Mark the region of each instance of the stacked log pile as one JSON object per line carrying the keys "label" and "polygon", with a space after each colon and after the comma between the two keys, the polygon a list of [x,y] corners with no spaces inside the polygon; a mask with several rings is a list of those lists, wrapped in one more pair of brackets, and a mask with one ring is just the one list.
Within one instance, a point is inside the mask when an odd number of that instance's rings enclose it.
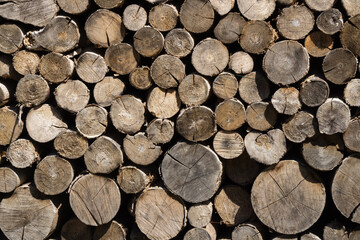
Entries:
{"label": "stacked log pile", "polygon": [[18,240],[59,239],[63,240],[146,239],[156,240],[177,239],[195,240],[286,239],[317,240],[360,239],[360,86],[358,58],[360,54],[360,0],[133,0],[0,0],[0,239]]}

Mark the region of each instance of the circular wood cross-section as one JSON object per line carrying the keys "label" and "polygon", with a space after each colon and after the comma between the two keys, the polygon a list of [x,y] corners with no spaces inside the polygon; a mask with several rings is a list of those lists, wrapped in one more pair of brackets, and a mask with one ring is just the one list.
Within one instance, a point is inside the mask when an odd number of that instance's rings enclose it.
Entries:
{"label": "circular wood cross-section", "polygon": [[192,55],[191,61],[195,69],[200,73],[207,76],[214,76],[220,73],[224,70],[227,65],[229,61],[229,54],[228,50],[225,45],[224,45],[218,40],[211,38],[206,38],[197,44],[194,49]]}
{"label": "circular wood cross-section", "polygon": [[[359,57],[360,53],[360,41],[358,37],[360,33],[360,16],[358,13],[357,15],[352,17],[348,19],[348,21],[344,24],[340,34],[340,38],[342,46],[347,49],[348,49],[354,54]],[[351,1],[347,0],[343,0],[342,2],[347,1]],[[359,4],[354,2],[353,2],[352,4]]]}
{"label": "circular wood cross-section", "polygon": [[146,236],[148,238],[152,240],[169,240],[176,236],[186,225],[186,208],[183,203],[169,194],[163,188],[150,188],[140,195],[136,202],[135,213],[135,220],[139,228]]}
{"label": "circular wood cross-section", "polygon": [[69,197],[70,205],[75,214],[78,218],[80,220],[87,225],[93,226],[97,226],[105,224],[111,221],[115,216],[120,208],[121,198],[120,191],[115,181],[109,178],[104,177],[91,174],[86,174],[75,179],[69,191],[70,195]]}
{"label": "circular wood cross-section", "polygon": [[344,98],[347,104],[351,106],[358,107],[360,106],[360,80],[359,78],[355,78],[348,82],[344,90]]}
{"label": "circular wood cross-section", "polygon": [[238,81],[236,77],[231,73],[227,72],[223,72],[218,75],[212,83],[212,88],[213,92],[218,98],[225,99],[233,98],[236,94],[238,90]]}
{"label": "circular wood cross-section", "polygon": [[93,95],[95,100],[97,104],[103,107],[107,107],[111,105],[113,101],[114,100],[118,97],[124,92],[125,86],[124,82],[117,78],[111,77],[112,76],[108,76],[96,84],[93,90]]}
{"label": "circular wood cross-section", "polygon": [[[262,240],[264,239],[260,231],[262,227],[258,227],[256,223],[243,223],[245,224],[241,224],[234,228],[233,232],[232,230],[231,239],[234,240],[249,240],[247,239],[256,240]],[[285,239],[281,239],[275,238],[271,240],[283,240]],[[286,238],[286,239],[291,240],[296,240],[291,238]]]}
{"label": "circular wood cross-section", "polygon": [[237,4],[241,14],[250,20],[264,20],[268,18],[274,11],[276,6],[275,0],[237,0]]}
{"label": "circular wood cross-section", "polygon": [[178,92],[181,102],[188,106],[197,106],[202,104],[209,98],[211,87],[209,81],[203,77],[199,75],[195,74],[190,74],[185,77],[180,83],[178,88]]}
{"label": "circular wood cross-section", "polygon": [[169,31],[173,29],[177,25],[178,19],[178,12],[175,6],[168,4],[158,4],[160,5],[155,5],[149,12],[149,22],[151,26],[160,31]]}
{"label": "circular wood cross-section", "polygon": [[39,57],[36,53],[25,50],[23,50],[16,52],[13,56],[13,65],[15,70],[19,73],[23,75],[32,74],[36,74],[40,62],[40,58]]}
{"label": "circular wood cross-section", "polygon": [[74,63],[72,60],[65,56],[59,53],[52,52],[42,56],[39,65],[39,71],[42,76],[47,80],[52,83],[59,83],[64,81],[70,78],[72,75],[74,71]]}
{"label": "circular wood cross-section", "polygon": [[148,125],[146,129],[146,133],[147,135],[149,140],[150,140],[155,144],[164,144],[170,142],[174,135],[175,130],[174,129],[174,122],[168,119],[153,119]]}
{"label": "circular wood cross-section", "polygon": [[0,52],[7,53],[5,54],[10,54],[14,53],[20,49],[22,48],[24,35],[20,28],[17,25],[13,24],[1,24],[0,27],[0,33],[1,31],[0,40]]}
{"label": "circular wood cross-section", "polygon": [[166,52],[171,55],[181,58],[186,56],[191,53],[192,50],[194,46],[194,40],[189,32],[184,29],[178,28],[172,30],[166,35],[165,40],[164,47]]}
{"label": "circular wood cross-section", "polygon": [[77,113],[75,120],[76,127],[80,134],[89,139],[98,137],[104,133],[107,127],[108,121],[107,117],[108,115],[106,109],[96,105],[89,105]]}
{"label": "circular wood cross-section", "polygon": [[166,153],[160,166],[161,176],[166,187],[172,192],[188,202],[197,203],[209,200],[214,195],[220,184],[222,171],[222,164],[218,157],[211,149],[199,144],[191,144],[184,142],[180,142],[175,145]]}
{"label": "circular wood cross-section", "polygon": [[179,134],[183,136],[186,140],[195,142],[207,140],[216,133],[217,128],[216,126],[214,114],[212,110],[207,107],[203,106],[197,106],[193,107],[190,107],[181,112],[178,117],[176,121],[176,129]]}
{"label": "circular wood cross-section", "polygon": [[244,18],[239,12],[230,12],[224,17],[220,20],[214,29],[214,36],[223,43],[225,44],[229,44],[233,43],[238,40],[244,26],[247,22]]}
{"label": "circular wood cross-section", "polygon": [[202,33],[208,31],[212,25],[214,21],[215,13],[210,1],[204,0],[185,0],[181,7],[180,12],[180,21],[187,31],[195,33]]}
{"label": "circular wood cross-section", "polygon": [[301,107],[301,103],[299,97],[299,92],[296,88],[292,87],[289,87],[285,88],[279,88],[273,95],[271,101],[272,105],[278,113],[289,115],[294,115]]}
{"label": "circular wood cross-section", "polygon": [[262,72],[258,71],[254,71],[242,77],[239,82],[239,94],[242,100],[249,104],[262,101],[269,97],[270,93],[270,87],[268,79],[264,75]]}
{"label": "circular wood cross-section", "polygon": [[117,176],[117,182],[119,185],[121,190],[128,194],[136,194],[141,192],[147,187],[150,182],[150,179],[143,171],[136,167],[132,166],[127,166],[119,168],[119,172]]}
{"label": "circular wood cross-section", "polygon": [[139,57],[137,53],[131,45],[126,43],[118,43],[120,44],[113,45],[108,48],[107,49],[105,53],[105,60],[106,64],[110,67],[110,69],[117,73],[121,75],[126,75],[128,74],[137,67]]}
{"label": "circular wood cross-section", "polygon": [[79,133],[76,131],[68,130],[66,130],[62,132],[55,138],[54,143],[54,147],[58,154],[63,157],[69,159],[75,159],[79,158],[83,156],[88,147],[88,140]]}
{"label": "circular wood cross-section", "polygon": [[186,234],[184,236],[183,240],[191,240],[198,239],[207,240],[211,240],[211,237],[207,230],[203,228],[193,228],[186,232]]}
{"label": "circular wood cross-section", "polygon": [[17,168],[26,168],[30,166],[34,163],[39,160],[39,155],[37,152],[35,147],[32,142],[26,139],[18,139],[10,144],[6,152],[6,156],[7,160],[11,163],[11,165]]}
{"label": "circular wood cross-section", "polygon": [[6,237],[11,240],[24,239],[22,240],[39,239],[47,239],[55,229],[58,221],[58,210],[51,200],[47,199],[41,199],[34,186],[24,185],[17,188],[13,194],[10,197],[2,199],[0,203],[0,228]]}
{"label": "circular wood cross-section", "polygon": [[304,45],[310,55],[314,57],[323,57],[329,52],[333,49],[334,42],[331,36],[323,33],[324,32],[319,31],[315,31],[311,33],[305,38],[305,40]]}
{"label": "circular wood cross-section", "polygon": [[192,205],[188,210],[188,220],[190,225],[197,228],[202,228],[207,226],[210,222],[212,217],[213,211],[213,204],[210,200],[206,202]]}
{"label": "circular wood cross-section", "polygon": [[310,107],[315,107],[319,106],[324,103],[329,96],[330,92],[330,91],[329,87],[326,81],[314,75],[309,76],[311,77],[306,78],[306,80],[301,83],[300,90],[300,98],[302,102],[306,105]]}
{"label": "circular wood cross-section", "polygon": [[229,131],[235,130],[242,126],[245,122],[246,117],[245,108],[243,104],[238,99],[234,98],[230,99],[225,100],[218,105],[215,110],[215,115],[216,123],[223,129]]}
{"label": "circular wood cross-section", "polygon": [[357,153],[356,155],[352,155],[344,159],[341,165],[336,172],[333,180],[331,188],[332,198],[337,208],[345,217],[349,218],[352,222],[360,223],[360,211],[359,207],[360,203],[360,187],[358,183],[360,182],[360,175],[358,174],[360,167],[360,157]]}
{"label": "circular wood cross-section", "polygon": [[352,151],[360,152],[360,133],[359,135],[360,129],[360,119],[358,118],[356,118],[351,120],[346,130],[343,135],[343,139],[346,147]]}
{"label": "circular wood cross-section", "polygon": [[181,102],[178,93],[175,89],[163,89],[158,87],[154,87],[150,92],[147,99],[147,108],[150,113],[154,116],[158,118],[170,118],[174,116],[180,109],[181,105]]}
{"label": "circular wood cross-section", "polygon": [[144,27],[147,21],[147,13],[145,9],[139,5],[135,4],[130,4],[124,9],[123,14],[123,23],[126,28],[131,31],[137,31],[143,27]]}
{"label": "circular wood cross-section", "polygon": [[270,167],[258,175],[253,185],[251,193],[251,199],[252,205],[257,216],[264,224],[277,232],[285,234],[296,234],[304,231],[314,224],[319,218],[325,206],[326,195],[324,186],[312,170],[298,162],[293,160],[283,160],[276,165]]}
{"label": "circular wood cross-section", "polygon": [[150,74],[150,68],[146,66],[141,66],[143,67],[138,67],[133,70],[129,75],[129,81],[132,86],[137,89],[141,90],[145,90],[149,89],[152,85],[153,83]]}
{"label": "circular wood cross-section", "polygon": [[339,9],[333,8],[327,9],[329,10],[324,11],[318,16],[316,20],[316,24],[319,30],[320,30],[324,33],[330,35],[334,34],[338,32],[342,29],[343,25],[343,18],[342,14]]}
{"label": "circular wood cross-section", "polygon": [[0,167],[0,174],[1,178],[0,183],[0,193],[10,193],[12,192],[23,183],[27,180],[27,175],[26,177],[27,172],[20,169],[14,168],[10,166],[11,167],[2,166],[4,167]]}
{"label": "circular wood cross-section", "polygon": [[84,53],[77,59],[76,64],[76,71],[78,75],[84,82],[91,83],[96,83],[102,80],[105,76],[108,71],[108,68],[104,59],[102,56],[93,52],[88,51]]}
{"label": "circular wood cross-section", "polygon": [[17,84],[16,90],[16,94],[15,92],[17,102],[24,105],[26,107],[30,107],[37,106],[43,103],[47,100],[50,95],[50,88],[46,80],[44,79],[39,75],[28,74],[22,78],[21,78]]}
{"label": "circular wood cross-section", "polygon": [[294,83],[298,81],[304,77],[308,72],[310,65],[309,56],[306,49],[299,43],[294,41],[285,40],[276,43],[269,48],[265,55],[263,59],[263,68],[267,75],[270,80],[276,84],[286,85]]}
{"label": "circular wood cross-section", "polygon": [[221,157],[225,159],[233,159],[239,156],[243,153],[244,149],[244,143],[243,139],[240,134],[236,132],[218,131],[214,138],[213,143],[213,147],[216,153]]}
{"label": "circular wood cross-section", "polygon": [[16,112],[12,110],[7,107],[2,107],[4,108],[0,108],[0,145],[3,146],[7,145],[13,141],[15,141],[21,134],[23,130],[23,123]]}
{"label": "circular wood cross-section", "polygon": [[81,81],[79,80],[69,80],[69,81],[59,84],[56,88],[54,92],[55,99],[59,107],[67,111],[72,113],[76,113],[85,108],[89,101],[90,97],[90,92],[86,85]]}
{"label": "circular wood cross-section", "polygon": [[164,46],[164,38],[162,34],[156,29],[149,26],[145,26],[137,31],[134,35],[133,39],[134,41],[134,47],[136,51],[140,54],[145,57],[154,57],[158,55],[162,50]]}

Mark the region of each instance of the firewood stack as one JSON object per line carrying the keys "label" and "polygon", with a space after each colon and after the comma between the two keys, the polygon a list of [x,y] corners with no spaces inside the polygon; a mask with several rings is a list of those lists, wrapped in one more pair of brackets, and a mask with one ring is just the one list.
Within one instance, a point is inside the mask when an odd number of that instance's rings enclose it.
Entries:
{"label": "firewood stack", "polygon": [[0,239],[19,240],[58,239],[65,240],[146,239],[157,240],[176,239],[197,240],[286,239],[317,240],[360,239],[360,87],[358,59],[360,52],[360,0],[153,0],[0,0]]}

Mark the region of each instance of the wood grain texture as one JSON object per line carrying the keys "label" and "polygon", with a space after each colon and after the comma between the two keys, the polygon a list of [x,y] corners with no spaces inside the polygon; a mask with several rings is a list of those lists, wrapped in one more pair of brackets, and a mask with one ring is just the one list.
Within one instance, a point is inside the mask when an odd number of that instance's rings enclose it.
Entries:
{"label": "wood grain texture", "polygon": [[156,29],[160,31],[165,31],[163,32],[169,31],[176,27],[178,20],[178,16],[179,14],[175,6],[168,4],[159,4],[150,9],[149,14],[149,24]]}
{"label": "wood grain texture", "polygon": [[178,92],[181,102],[187,106],[196,106],[201,105],[207,101],[210,95],[211,87],[209,81],[203,77],[199,75],[195,74],[190,74],[185,77],[180,83],[178,87]]}
{"label": "wood grain texture", "polygon": [[104,225],[99,226],[95,228],[93,236],[93,240],[102,240],[111,239],[126,240],[126,231],[123,226],[114,220]]}
{"label": "wood grain texture", "polygon": [[16,112],[12,110],[5,106],[5,107],[0,108],[0,120],[2,128],[0,130],[0,144],[1,146],[5,146],[18,139],[23,130],[23,122]]}
{"label": "wood grain texture", "polygon": [[217,154],[221,157],[225,159],[233,159],[238,157],[243,153],[244,149],[244,143],[243,139],[239,133],[235,132],[222,131],[218,131],[213,140],[213,148]]}
{"label": "wood grain texture", "polygon": [[241,101],[235,98],[231,98],[223,101],[219,103],[216,107],[215,112],[215,118],[217,125],[218,125],[223,129],[228,131],[235,130],[239,128],[245,123],[246,117],[245,107]]}
{"label": "wood grain texture", "polygon": [[22,48],[24,35],[22,31],[17,25],[13,24],[1,24],[0,27],[0,33],[1,31],[0,38],[0,52],[2,52],[6,54],[10,54],[14,53],[20,49]]}
{"label": "wood grain texture", "polygon": [[80,111],[86,107],[89,101],[90,97],[90,91],[86,85],[82,81],[78,80],[70,80],[66,82],[59,84],[56,88],[54,92],[55,99],[58,106],[63,109],[67,111],[72,113],[76,113]]}
{"label": "wood grain texture", "polygon": [[145,9],[141,6],[136,4],[130,4],[124,9],[123,16],[123,23],[126,28],[131,31],[137,31],[144,27],[147,21],[147,13]]}
{"label": "wood grain texture", "polygon": [[[214,21],[215,13],[210,1],[202,0],[185,0],[181,6],[179,18],[180,18],[180,21],[187,31],[195,33],[201,33],[205,32],[210,29]],[[198,13],[201,12],[201,14]]]}
{"label": "wood grain texture", "polygon": [[314,57],[323,57],[333,49],[334,44],[333,40],[331,36],[323,33],[324,32],[319,31],[315,31],[311,33],[305,38],[305,42],[304,45],[310,55]]}
{"label": "wood grain texture", "polygon": [[91,240],[92,238],[91,231],[91,227],[83,223],[78,219],[75,217],[70,219],[62,226],[61,231],[61,240],[77,240],[75,239]]}
{"label": "wood grain texture", "polygon": [[360,85],[360,79],[356,78],[351,80],[346,84],[346,86],[344,90],[344,98],[346,102],[349,106],[356,107],[360,106],[360,100],[359,102],[360,96],[359,97]]}
{"label": "wood grain texture", "polygon": [[327,9],[329,10],[324,11],[318,16],[316,20],[316,24],[319,30],[326,34],[332,35],[340,31],[343,25],[343,18],[342,14],[338,9],[334,8]]}
{"label": "wood grain texture", "polygon": [[317,130],[317,124],[315,119],[314,116],[307,112],[303,111],[299,111],[292,116],[283,123],[282,126],[283,131],[287,139],[293,142],[299,143],[304,141],[308,138],[312,137],[316,134]]}
{"label": "wood grain texture", "polygon": [[88,105],[88,106],[79,111],[76,115],[75,122],[76,128],[80,134],[89,139],[97,138],[98,137],[102,135],[105,131],[107,127],[108,123],[108,113],[106,109],[102,107],[95,105]]}
{"label": "wood grain texture", "polygon": [[108,47],[105,53],[105,61],[109,68],[115,72],[121,75],[126,75],[128,74],[137,67],[139,58],[138,54],[130,44],[126,43],[120,43],[118,44],[112,45]]}
{"label": "wood grain texture", "polygon": [[40,160],[40,157],[35,146],[34,145],[31,141],[23,138],[20,138],[10,144],[6,152],[6,158],[11,164],[12,165],[17,168],[25,168],[30,166],[34,163]]}
{"label": "wood grain texture", "polygon": [[125,89],[125,83],[118,78],[107,76],[97,83],[96,84],[93,90],[93,95],[95,100],[97,104],[103,107],[109,107],[116,98],[122,95]]}
{"label": "wood grain texture", "polygon": [[181,102],[179,96],[178,91],[174,89],[163,89],[158,87],[154,87],[150,92],[148,96],[146,104],[147,104],[147,110],[153,115],[158,118],[170,118],[177,114],[179,111],[181,106]]}
{"label": "wood grain texture", "polygon": [[140,29],[134,34],[133,38],[134,42],[133,42],[135,50],[140,54],[145,57],[154,57],[158,55],[162,50],[164,46],[164,38],[161,32],[158,30],[152,27],[148,26],[144,26],[144,27]]}
{"label": "wood grain texture", "polygon": [[213,204],[211,201],[207,201],[207,202],[195,204],[191,206],[188,210],[188,212],[187,217],[190,225],[194,227],[199,228],[206,227],[210,222],[212,217],[213,211]]}
{"label": "wood grain texture", "polygon": [[179,58],[184,57],[190,54],[194,46],[194,40],[190,33],[184,29],[179,28],[175,28],[170,31],[166,36],[164,41],[164,48],[167,54],[172,55]]}
{"label": "wood grain texture", "polygon": [[102,80],[105,76],[108,71],[108,68],[104,59],[102,56],[96,53],[88,51],[84,52],[84,54],[83,52],[75,62],[76,64],[75,70],[76,68],[76,72],[81,79],[85,82],[90,83],[96,83]]}
{"label": "wood grain texture", "polygon": [[211,149],[200,144],[195,144],[184,142],[178,142],[166,153],[160,165],[161,176],[166,187],[173,193],[180,196],[183,199],[188,202],[197,203],[209,200],[215,193],[220,185],[222,170],[223,169],[222,164],[216,154]]}
{"label": "wood grain texture", "polygon": [[58,154],[63,157],[69,159],[75,159],[79,158],[83,156],[88,147],[88,140],[79,133],[76,131],[71,130],[67,130],[62,132],[54,139],[54,147]]}
{"label": "wood grain texture", "polygon": [[26,107],[32,107],[37,106],[43,103],[49,98],[50,94],[50,88],[46,80],[39,75],[28,74],[19,80],[19,82],[17,83],[15,95],[18,102]]}
{"label": "wood grain texture", "polygon": [[117,182],[119,185],[121,190],[128,194],[136,194],[142,192],[149,185],[151,180],[149,176],[145,174],[142,170],[134,166],[124,166],[120,168],[117,177]]}
{"label": "wood grain texture", "polygon": [[330,89],[326,81],[319,77],[315,75],[312,75],[308,77],[301,83],[300,90],[300,98],[302,102],[303,103],[307,106],[311,107],[315,107],[319,106],[325,102],[328,98],[330,93]]}
{"label": "wood grain texture", "polygon": [[271,99],[272,106],[273,106],[275,110],[279,113],[289,115],[293,115],[298,112],[298,111],[301,107],[301,103],[299,97],[299,92],[296,88],[292,87],[289,87],[285,88],[280,88],[276,90]]}
{"label": "wood grain texture", "polygon": [[148,125],[146,129],[146,133],[148,137],[155,145],[160,144],[164,144],[169,142],[172,140],[175,131],[174,122],[168,119],[153,119]]}
{"label": "wood grain texture", "polygon": [[246,17],[247,19],[252,20],[264,20],[268,18],[274,12],[275,8],[275,0],[263,0],[259,1],[255,0],[237,0],[237,5],[242,15]]}
{"label": "wood grain texture", "polygon": [[212,83],[212,90],[213,92],[218,98],[225,99],[233,98],[236,94],[238,90],[238,83],[237,79],[234,75],[234,74],[228,72],[225,72],[221,73],[216,77]]}
{"label": "wood grain texture", "polygon": [[240,13],[236,12],[230,12],[224,17],[220,20],[214,29],[214,33],[215,37],[223,43],[226,44],[230,44],[236,42],[239,38],[246,23],[246,20],[242,17]]}
{"label": "wood grain texture", "polygon": [[262,72],[258,71],[254,71],[250,73],[249,73],[244,76],[241,76],[241,78],[239,81],[239,94],[242,100],[247,103],[250,104],[262,101],[269,97],[270,93],[270,87],[269,82],[265,75]]}
{"label": "wood grain texture", "polygon": [[[325,206],[325,201],[326,195],[324,186],[321,182],[316,174],[310,169],[304,165],[293,160],[283,160],[276,165],[270,167],[263,172],[259,174],[254,183],[251,193],[251,199],[252,205],[256,214],[263,223],[277,232],[285,234],[296,234],[307,229],[318,220]],[[291,178],[286,174],[291,172]]]}

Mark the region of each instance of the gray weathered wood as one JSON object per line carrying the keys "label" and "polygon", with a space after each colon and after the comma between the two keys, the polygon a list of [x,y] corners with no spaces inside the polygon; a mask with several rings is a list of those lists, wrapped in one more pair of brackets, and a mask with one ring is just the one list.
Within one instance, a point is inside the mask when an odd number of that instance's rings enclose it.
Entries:
{"label": "gray weathered wood", "polygon": [[0,182],[0,193],[8,193],[12,192],[18,187],[27,181],[30,178],[28,177],[29,173],[26,170],[20,169],[7,165],[2,165],[2,167],[0,167],[0,177],[1,175]]}
{"label": "gray weathered wood", "polygon": [[75,68],[78,75],[84,82],[91,83],[96,83],[102,80],[105,76],[108,71],[108,68],[104,59],[102,56],[96,53],[88,51],[87,51],[80,55],[80,56],[75,62],[76,66]]}
{"label": "gray weathered wood", "polygon": [[148,125],[146,129],[146,133],[148,137],[148,139],[152,141],[155,145],[159,144],[163,144],[167,143],[171,141],[174,135],[175,130],[174,129],[174,122],[168,119],[153,119]]}
{"label": "gray weathered wood", "polygon": [[234,228],[231,235],[232,238],[230,239],[235,240],[244,240],[248,239],[257,240],[263,240],[264,238],[262,229],[260,224],[254,223],[243,223]]}
{"label": "gray weathered wood", "polygon": [[146,66],[142,66],[134,69],[129,75],[129,81],[131,85],[135,88],[139,90],[145,90],[150,88],[153,84],[152,79],[150,75],[150,68]]}
{"label": "gray weathered wood", "polygon": [[180,83],[178,87],[178,92],[181,102],[187,106],[191,106],[200,105],[204,103],[208,100],[210,93],[211,87],[209,81],[203,77],[199,75],[195,74],[190,74],[185,77]]}
{"label": "gray weathered wood", "polygon": [[61,9],[62,10],[67,13],[77,15],[82,13],[86,11],[90,6],[90,0],[56,0],[57,2],[57,3]]}
{"label": "gray weathered wood", "polygon": [[334,5],[335,1],[336,0],[305,0],[305,2],[309,8],[315,11],[319,11],[320,12],[325,11],[329,9]]}
{"label": "gray weathered wood", "polygon": [[[348,19],[348,21],[344,24],[340,34],[340,40],[343,47],[350,50],[351,52],[357,56],[359,56],[360,54],[360,48],[359,44],[360,42],[358,38],[355,37],[360,33],[359,25],[360,26],[360,15],[356,15]],[[360,2],[356,0],[356,2],[354,2],[354,6],[359,4]],[[360,14],[360,7],[356,7],[358,10]],[[343,0],[344,3],[345,0]]]}
{"label": "gray weathered wood", "polygon": [[178,93],[178,91],[174,89],[163,89],[158,87],[154,87],[150,92],[147,99],[146,105],[149,112],[153,115],[158,118],[170,118],[172,117],[179,112],[181,106],[181,102]]}
{"label": "gray weathered wood", "polygon": [[232,98],[230,99],[225,100],[217,105],[215,109],[215,116],[216,122],[222,129],[230,131],[235,130],[239,128],[245,123],[246,117],[245,108],[242,102],[236,98]]}
{"label": "gray weathered wood", "polygon": [[16,52],[13,57],[13,66],[16,71],[20,74],[24,75],[31,74],[36,74],[39,66],[40,60],[39,56],[35,53],[26,50],[23,50]]}
{"label": "gray weathered wood", "polygon": [[183,240],[201,239],[206,240],[211,240],[211,236],[210,235],[206,230],[207,229],[201,228],[193,228],[191,229],[185,233]]}
{"label": "gray weathered wood", "polygon": [[90,97],[90,92],[88,88],[82,81],[78,80],[69,80],[69,81],[59,84],[56,88],[53,94],[54,94],[57,105],[61,108],[67,111],[72,113],[76,113],[80,111],[85,108],[89,101]]}
{"label": "gray weathered wood", "polygon": [[264,20],[268,18],[274,12],[276,5],[275,0],[258,1],[256,0],[237,0],[237,5],[240,11],[243,16],[250,20]]}
{"label": "gray weathered wood", "polygon": [[225,15],[226,14],[233,8],[235,4],[235,0],[210,0],[210,2],[215,11],[221,16]]}
{"label": "gray weathered wood", "polygon": [[130,44],[126,43],[120,43],[118,44],[112,45],[108,47],[105,53],[105,61],[109,68],[115,72],[121,75],[127,75],[137,67],[139,59],[139,55],[138,54]]}
{"label": "gray weathered wood", "polygon": [[324,11],[318,16],[316,20],[316,24],[319,30],[326,34],[332,35],[340,31],[343,25],[343,18],[342,14],[338,9],[334,8],[327,9],[329,10]]}
{"label": "gray weathered wood", "polygon": [[240,13],[234,12],[230,12],[224,17],[220,20],[214,29],[214,33],[215,37],[223,43],[225,44],[229,44],[233,43],[238,40],[241,33],[245,24],[246,24],[246,20],[242,17]]}
{"label": "gray weathered wood", "polygon": [[108,113],[106,109],[97,105],[88,105],[88,106],[79,111],[76,115],[75,122],[76,128],[80,134],[89,139],[96,138],[102,135],[105,131],[107,127],[108,123]]}
{"label": "gray weathered wood", "polygon": [[179,28],[175,28],[170,31],[166,36],[164,41],[164,48],[167,54],[175,56],[180,58],[184,57],[191,53],[192,50],[194,46],[194,40],[190,33],[184,29]]}
{"label": "gray weathered wood", "polygon": [[54,139],[54,147],[58,154],[63,157],[69,159],[75,159],[79,158],[83,156],[88,147],[88,140],[79,133],[75,131],[71,130],[67,130],[62,132]]}
{"label": "gray weathered wood", "polygon": [[0,144],[1,146],[5,146],[16,140],[21,134],[23,130],[23,122],[16,112],[12,110],[5,106],[5,107],[0,108],[0,120],[1,124],[0,133]]}
{"label": "gray weathered wood", "polygon": [[315,119],[314,116],[307,112],[303,111],[299,111],[292,116],[282,124],[282,129],[287,139],[293,142],[298,143],[305,141],[307,138],[311,138],[312,137],[316,134],[317,130],[317,124]]}
{"label": "gray weathered wood", "polygon": [[[202,0],[185,0],[181,6],[179,18],[180,18],[180,21],[187,31],[195,33],[202,33],[208,31],[211,27],[214,21],[215,13],[210,1]],[[198,13],[201,12],[201,14]]]}
{"label": "gray weathered wood", "polygon": [[136,4],[130,4],[124,9],[123,16],[123,23],[126,28],[131,31],[137,31],[144,27],[147,21],[147,13],[145,9],[141,6]]}
{"label": "gray weathered wood", "polygon": [[6,154],[6,158],[11,164],[13,166],[17,168],[26,168],[39,161],[40,159],[39,152],[38,154],[37,150],[32,142],[26,139],[21,138],[11,143],[7,149]]}
{"label": "gray weathered wood", "polygon": [[[268,168],[258,175],[253,185],[251,193],[251,199],[252,205],[257,216],[261,221],[264,224],[277,232],[285,234],[296,234],[304,231],[313,225],[319,218],[325,206],[325,201],[326,197],[325,188],[316,174],[308,167],[294,160],[283,160],[276,165]],[[291,174],[291,178],[287,177]]]}
{"label": "gray weathered wood", "polygon": [[1,24],[0,27],[0,52],[6,53],[7,54],[11,54],[17,51],[22,48],[23,44],[23,40],[24,36],[22,31],[17,25],[13,24]]}
{"label": "gray weathered wood", "polygon": [[218,98],[225,99],[233,98],[236,94],[238,90],[238,83],[237,79],[234,75],[234,74],[228,72],[225,72],[221,73],[216,77],[212,83],[212,90],[213,92]]}
{"label": "gray weathered wood", "polygon": [[276,164],[285,154],[287,152],[285,134],[279,129],[272,129],[265,133],[253,132],[248,133],[245,137],[244,141],[246,150],[250,157],[258,162],[263,164],[268,165]]}
{"label": "gray weathered wood", "polygon": [[135,50],[140,54],[145,57],[155,57],[163,50],[164,44],[164,38],[161,32],[154,28],[149,26],[144,26],[144,27],[140,29],[134,34],[133,38],[133,42]]}
{"label": "gray weathered wood", "polygon": [[250,73],[253,69],[254,65],[254,62],[251,56],[247,53],[242,51],[239,51],[234,53],[230,56],[229,63],[229,69],[233,70],[235,73],[240,75],[242,74],[246,74]]}
{"label": "gray weathered wood", "polygon": [[43,103],[49,98],[50,94],[50,88],[46,80],[44,79],[39,75],[28,74],[21,78],[17,84],[15,94],[17,102],[25,106],[26,107],[30,107],[37,106]]}
{"label": "gray weathered wood", "polygon": [[138,168],[134,166],[124,166],[120,168],[119,167],[119,172],[117,176],[117,182],[119,185],[121,190],[128,194],[136,194],[141,192],[149,185],[151,180],[149,176],[144,173],[143,171]]}
{"label": "gray weathered wood", "polygon": [[307,106],[311,107],[315,107],[319,106],[325,102],[328,98],[330,93],[330,90],[328,85],[326,81],[315,75],[312,75],[308,77],[301,83],[300,90],[300,98],[302,102],[303,103]]}
{"label": "gray weathered wood", "polygon": [[109,76],[103,78],[100,82],[96,83],[96,84],[93,90],[93,95],[95,100],[97,104],[103,107],[107,107],[111,105],[114,100],[118,97],[123,94],[125,87],[125,83],[118,78],[117,78]]}
{"label": "gray weathered wood", "polygon": [[344,91],[344,98],[346,102],[349,106],[355,107],[359,107],[360,105],[360,79],[356,78],[354,79],[353,79],[347,83],[345,88]]}
{"label": "gray weathered wood", "polygon": [[299,97],[299,92],[296,88],[292,87],[289,87],[285,88],[279,88],[273,95],[271,101],[272,105],[278,113],[289,115],[293,115],[298,112],[298,111],[301,107],[301,103]]}
{"label": "gray weathered wood", "polygon": [[110,9],[118,7],[120,7],[124,4],[125,0],[94,0],[97,5],[101,8]]}
{"label": "gray weathered wood", "polygon": [[346,13],[351,17],[360,14],[360,4],[359,6],[360,1],[358,0],[341,0],[343,6],[346,11]]}
{"label": "gray weathered wood", "polygon": [[240,81],[239,82],[239,94],[242,100],[249,104],[262,101],[269,97],[270,93],[270,87],[268,79],[264,75],[262,72],[258,71],[254,71],[241,77]]}
{"label": "gray weathered wood", "polygon": [[223,158],[228,159],[233,159],[238,157],[243,153],[244,149],[244,143],[243,139],[239,133],[235,132],[222,131],[218,131],[213,140],[213,148],[218,155]]}
{"label": "gray weathered wood", "polygon": [[126,229],[120,224],[114,220],[110,222],[110,223],[96,227],[94,231],[93,238],[91,239],[96,240],[105,240],[109,239],[126,240]]}
{"label": "gray weathered wood", "polygon": [[270,103],[266,102],[256,102],[249,105],[248,106],[246,110],[246,121],[250,127],[256,130],[261,131],[265,131],[270,129],[274,127],[276,123],[278,115],[276,111],[273,106]]}
{"label": "gray weathered wood", "polygon": [[160,165],[160,173],[166,187],[173,193],[180,196],[183,199],[188,202],[194,203],[198,203],[209,200],[216,192],[221,182],[222,168],[223,170],[222,164],[218,157],[211,149],[200,144],[195,144],[183,142],[178,142],[166,153]]}
{"label": "gray weathered wood", "polygon": [[360,130],[360,120],[359,118],[355,118],[350,121],[349,125],[343,135],[343,137],[344,143],[347,148],[352,151],[360,152],[360,137],[358,133]]}
{"label": "gray weathered wood", "polygon": [[348,233],[346,230],[344,225],[336,219],[335,219],[330,222],[326,224],[323,230],[323,240],[348,240]]}
{"label": "gray weathered wood", "polygon": [[195,204],[190,207],[188,211],[187,217],[190,225],[194,227],[199,228],[206,227],[210,222],[212,217],[213,211],[213,203],[210,201],[209,201],[201,203]]}
{"label": "gray weathered wood", "polygon": [[307,74],[309,70],[310,64],[309,56],[305,48],[299,43],[294,41],[285,40],[276,43],[269,48],[265,55],[263,59],[263,68],[267,75],[270,80],[276,84],[285,85],[291,84],[296,82],[303,78]]}

